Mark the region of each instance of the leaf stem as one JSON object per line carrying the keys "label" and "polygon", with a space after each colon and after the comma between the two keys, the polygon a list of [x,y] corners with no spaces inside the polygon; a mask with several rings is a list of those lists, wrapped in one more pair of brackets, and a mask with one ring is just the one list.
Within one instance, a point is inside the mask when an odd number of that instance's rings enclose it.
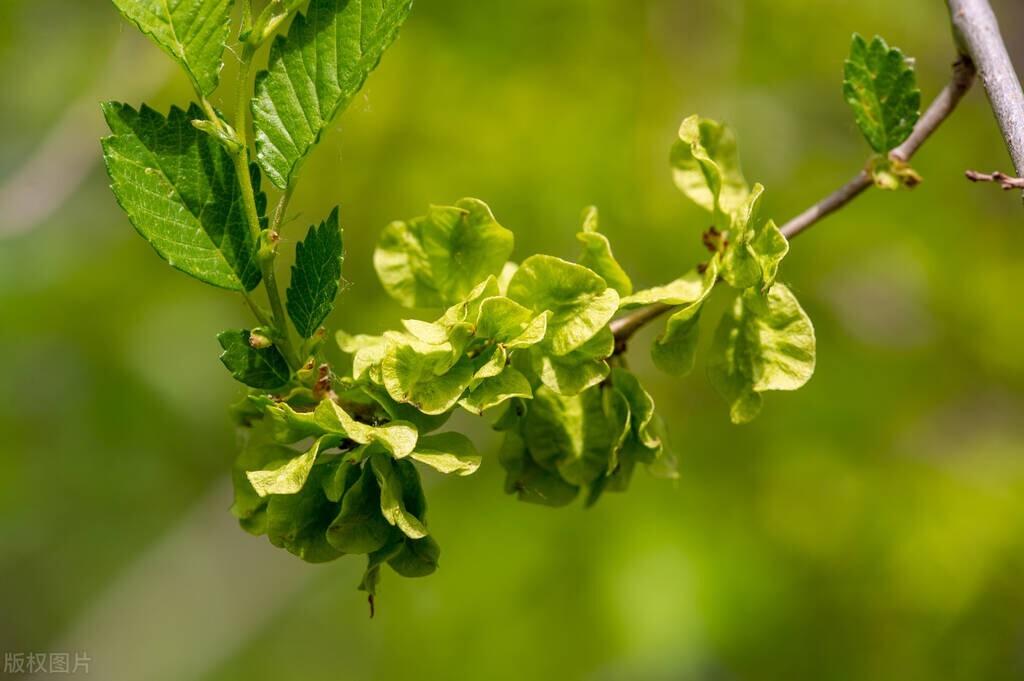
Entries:
{"label": "leaf stem", "polygon": [[242,294],[248,306],[262,326],[274,326],[273,321],[267,313],[253,298],[249,292],[243,290]]}
{"label": "leaf stem", "polygon": [[282,195],[276,207],[270,223],[270,231],[279,233],[284,220],[284,216],[293,194],[294,188],[294,183],[289,183]]}
{"label": "leaf stem", "polygon": [[245,43],[239,69],[235,132],[240,145],[238,152],[233,155],[237,177],[242,195],[244,209],[251,234],[258,249],[258,258],[271,311],[269,323],[276,331],[275,341],[292,370],[301,369],[302,361],[292,345],[288,319],[283,306],[274,268],[276,252],[276,233],[271,230],[265,233],[261,227],[249,170],[248,119],[247,115],[250,93],[249,87],[252,63],[257,48]]}
{"label": "leaf stem", "polygon": [[[961,57],[953,66],[953,74],[950,81],[925,112],[906,141],[890,153],[890,157],[906,163],[953,112],[973,83],[975,72],[973,62],[968,57]],[[794,238],[827,216],[844,206],[872,186],[872,178],[862,169],[855,177],[834,192],[782,226],[780,230],[787,239]],[[675,308],[662,304],[657,304],[636,310],[613,321],[610,326],[616,338],[617,347],[625,348],[627,341],[639,330],[662,315]]]}

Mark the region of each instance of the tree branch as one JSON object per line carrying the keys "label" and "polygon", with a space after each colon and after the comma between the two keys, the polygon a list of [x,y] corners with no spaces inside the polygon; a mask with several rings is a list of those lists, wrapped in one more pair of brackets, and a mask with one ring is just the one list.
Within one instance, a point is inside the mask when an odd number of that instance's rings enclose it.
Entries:
{"label": "tree branch", "polygon": [[[909,137],[898,147],[890,153],[890,157],[897,161],[907,162],[953,112],[973,83],[975,68],[970,58],[962,57],[953,65],[953,74],[951,80],[922,116]],[[851,180],[831,194],[782,226],[780,230],[787,239],[792,239],[825,217],[844,206],[872,186],[872,179],[866,171],[862,170]],[[615,336],[617,351],[623,351],[627,342],[637,331],[673,308],[663,304],[655,304],[634,311],[612,322],[610,327]]]}
{"label": "tree branch", "polygon": [[1024,94],[1002,38],[997,20],[988,0],[947,0],[957,45],[962,54],[969,57],[976,66],[1018,175],[1024,175]]}
{"label": "tree branch", "polygon": [[[898,147],[889,154],[891,158],[904,162],[909,161],[925,142],[941,125],[955,109],[972,84],[976,72],[970,58],[962,58],[953,65],[953,74],[951,80],[922,116],[909,137]],[[786,238],[791,239],[828,215],[842,207],[855,198],[872,185],[872,181],[868,173],[862,170],[848,183],[780,228]]]}

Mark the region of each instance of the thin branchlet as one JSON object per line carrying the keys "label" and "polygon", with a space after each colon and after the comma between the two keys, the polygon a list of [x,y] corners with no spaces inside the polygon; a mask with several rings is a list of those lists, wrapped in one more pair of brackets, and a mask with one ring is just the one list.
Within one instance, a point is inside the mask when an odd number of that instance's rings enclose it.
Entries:
{"label": "thin branchlet", "polygon": [[[954,63],[952,76],[950,81],[921,117],[908,138],[888,155],[891,159],[905,163],[912,157],[953,112],[973,83],[975,72],[974,65],[969,58],[961,57]],[[808,229],[824,218],[843,207],[872,186],[873,182],[870,174],[866,170],[862,170],[849,181],[832,193],[780,227],[781,233],[790,240]],[[611,328],[616,337],[617,347],[624,350],[629,339],[638,331],[651,322],[673,309],[670,305],[658,304],[638,309],[612,322]]]}

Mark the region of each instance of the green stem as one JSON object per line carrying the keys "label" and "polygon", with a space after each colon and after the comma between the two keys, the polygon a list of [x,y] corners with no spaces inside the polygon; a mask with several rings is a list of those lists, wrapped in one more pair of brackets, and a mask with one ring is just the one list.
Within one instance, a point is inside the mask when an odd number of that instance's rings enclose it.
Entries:
{"label": "green stem", "polygon": [[[242,195],[244,209],[251,234],[259,251],[258,257],[262,273],[264,285],[271,308],[270,325],[277,331],[275,341],[291,368],[296,371],[301,368],[302,362],[291,342],[288,320],[277,284],[274,266],[277,244],[264,244],[264,234],[261,228],[252,184],[249,173],[248,125],[247,118],[250,74],[255,48],[245,44],[242,54],[239,73],[235,132],[241,148],[234,156],[235,169]],[[264,254],[264,247],[270,250]],[[268,233],[273,239],[273,232]]]}
{"label": "green stem", "polygon": [[269,327],[274,326],[273,321],[267,313],[253,298],[249,292],[243,291],[242,295],[250,309],[261,325]]}
{"label": "green stem", "polygon": [[279,232],[284,219],[284,216],[291,199],[293,193],[294,185],[290,184],[282,195],[275,209],[270,225],[271,232]]}

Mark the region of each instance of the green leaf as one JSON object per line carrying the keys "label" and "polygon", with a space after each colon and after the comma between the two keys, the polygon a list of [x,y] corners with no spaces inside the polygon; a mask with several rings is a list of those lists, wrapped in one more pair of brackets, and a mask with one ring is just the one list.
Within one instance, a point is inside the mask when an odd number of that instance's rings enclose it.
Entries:
{"label": "green leaf", "polygon": [[470,388],[474,388],[487,379],[495,377],[501,374],[509,364],[509,353],[501,344],[494,344],[481,351],[481,353],[473,359],[476,368]]}
{"label": "green leaf", "polygon": [[381,235],[374,257],[375,268],[386,292],[405,307],[438,307],[457,304],[472,293],[475,287],[489,277],[500,273],[514,246],[514,235],[498,223],[487,205],[475,199],[462,199],[453,206],[436,206],[431,208],[427,216],[390,224]]}
{"label": "green leaf", "polygon": [[508,297],[538,314],[548,311],[552,314],[547,322],[547,333],[544,344],[556,356],[565,355],[584,344],[607,325],[617,310],[619,302],[618,293],[607,285],[604,279],[588,268],[546,255],[534,255],[524,261],[509,282]]}
{"label": "green leaf", "polygon": [[256,389],[274,390],[287,384],[291,377],[290,370],[284,357],[275,346],[259,349],[251,347],[249,330],[229,330],[218,335],[218,340],[224,351],[220,357],[221,361],[237,381]]}
{"label": "green leaf", "polygon": [[592,270],[604,278],[608,285],[616,290],[621,297],[629,296],[633,290],[633,285],[628,275],[614,258],[609,241],[604,235],[598,232],[598,210],[594,207],[590,207],[584,211],[583,222],[583,230],[577,234],[577,239],[583,245],[584,249],[578,263]]}
{"label": "green leaf", "polygon": [[260,497],[265,497],[272,494],[279,495],[295,494],[303,489],[321,451],[337,445],[340,439],[336,436],[323,436],[315,442],[309,450],[303,454],[295,457],[281,466],[269,469],[257,470],[251,470],[247,472],[247,477],[253,488]]}
{"label": "green leaf", "polygon": [[381,567],[399,551],[403,545],[401,540],[395,540],[380,549],[369,554],[366,568],[358,589],[369,594],[370,612],[371,619],[374,614],[374,597],[379,584]]}
{"label": "green leaf", "polygon": [[397,402],[389,395],[385,387],[375,384],[365,384],[359,388],[372,398],[393,421],[404,421],[412,424],[420,434],[426,434],[441,428],[450,419],[451,411],[438,415],[426,415],[411,405]]}
{"label": "green leaf", "polygon": [[411,458],[427,465],[444,474],[454,473],[463,476],[473,475],[480,466],[481,458],[472,442],[466,436],[453,432],[421,437],[415,451],[411,454]]}
{"label": "green leaf", "polygon": [[440,554],[440,547],[431,535],[418,540],[414,540],[406,538],[401,547],[386,563],[398,574],[407,578],[417,578],[429,575],[436,571]]}
{"label": "green leaf", "polygon": [[291,280],[287,295],[287,310],[299,334],[304,338],[311,338],[332,310],[340,283],[343,259],[342,231],[339,225],[338,212],[336,207],[320,226],[310,228],[304,241],[297,245]]}
{"label": "green leaf", "polygon": [[601,389],[592,389],[572,397],[561,396],[543,386],[536,391],[524,424],[524,436],[532,459],[539,465],[550,470],[554,468],[566,482],[575,485],[590,484],[607,472],[615,445],[626,424],[615,420],[622,415],[607,415]]}
{"label": "green leaf", "polygon": [[352,488],[359,478],[361,469],[357,460],[363,456],[355,451],[343,460],[335,460],[329,464],[336,465],[333,474],[325,476],[322,482],[323,491],[329,500],[335,503],[340,503],[347,492]]}
{"label": "green leaf", "polygon": [[359,379],[376,372],[376,376],[372,377],[374,381],[380,382],[379,368],[388,347],[388,342],[383,336],[361,335],[352,336],[342,331],[337,331],[336,337],[339,347],[343,352],[353,355],[353,365],[352,370],[353,378]]}
{"label": "green leaf", "polygon": [[369,464],[365,464],[358,479],[345,494],[342,500],[340,511],[330,524],[326,532],[326,538],[332,546],[341,552],[355,554],[369,554],[379,550],[393,540],[397,532],[382,515],[380,490],[375,476]]}
{"label": "green leaf", "polygon": [[751,245],[752,240],[756,232],[755,226],[760,218],[760,202],[764,190],[762,185],[756,183],[747,198],[733,213],[730,228],[728,232],[728,245],[722,255],[720,273],[723,279],[735,289],[741,290],[758,285],[762,278],[762,272],[759,260]]}
{"label": "green leaf", "polygon": [[[478,322],[482,306],[490,298],[500,296],[498,279],[493,275],[489,275],[474,287],[466,297],[447,309],[437,323],[444,325],[447,329],[454,329],[464,324],[468,327],[472,327]],[[453,332],[449,330],[449,340]]]}
{"label": "green leaf", "polygon": [[773,220],[768,219],[758,228],[751,241],[751,247],[760,266],[762,275],[760,285],[763,291],[768,290],[775,284],[780,264],[789,252],[789,243]]}
{"label": "green leaf", "polygon": [[[137,112],[127,105],[110,102],[103,105],[103,112],[113,134],[102,141],[106,165],[115,196],[135,228],[169,264],[183,272],[212,285],[232,290],[251,290],[259,284],[261,276],[254,243],[244,213],[241,194],[233,162],[221,145],[194,127],[191,120],[204,116],[195,104],[186,112],[174,107],[166,118],[145,105]],[[259,190],[257,173],[254,189]]]}
{"label": "green leaf", "polygon": [[653,425],[655,414],[655,407],[653,399],[633,373],[621,368],[614,368],[611,374],[611,379],[613,387],[622,394],[629,406],[632,431],[638,442],[648,449],[656,449],[662,446],[661,440],[658,436]]}
{"label": "green leaf", "polygon": [[411,10],[412,0],[311,0],[306,16],[299,13],[293,20],[286,38],[278,36],[271,47],[268,70],[257,75],[252,110],[258,162],[272,182],[282,190],[291,184],[295,173],[321,135],[361,89],[370,72],[377,67],[384,52],[397,37],[399,29]]}
{"label": "green leaf", "polygon": [[508,343],[521,336],[534,319],[534,315],[531,310],[506,297],[496,296],[482,301],[475,325],[475,337],[502,343]]}
{"label": "green leaf", "polygon": [[716,333],[708,368],[710,381],[730,404],[731,419],[735,423],[747,423],[758,415],[762,402],[761,393],[768,391],[789,391],[799,389],[811,378],[815,365],[815,338],[812,324],[792,293],[783,284],[776,284],[764,298],[757,291],[751,290],[738,297],[732,308],[723,318]]}
{"label": "green leaf", "polygon": [[509,366],[495,376],[484,380],[459,402],[462,407],[473,414],[481,414],[486,410],[496,407],[513,398],[531,398],[533,394],[529,380],[519,371],[513,367]]}
{"label": "green leaf", "polygon": [[614,353],[615,343],[614,335],[609,328],[605,327],[581,347],[563,356],[557,356],[546,353],[543,348],[537,347],[532,349],[530,355],[533,371],[548,388],[562,395],[570,396],[579,394],[603,381],[609,374],[610,369],[606,359]]}
{"label": "green leaf", "polygon": [[579,492],[579,488],[567,482],[557,473],[541,467],[532,458],[518,427],[506,432],[506,436],[499,454],[499,461],[507,472],[505,488],[507,493],[514,493],[520,501],[555,507],[567,505],[575,499]]}
{"label": "green leaf", "polygon": [[266,513],[267,499],[258,495],[248,480],[247,471],[269,467],[288,461],[296,453],[292,449],[273,442],[267,426],[260,423],[245,431],[246,440],[233,466],[232,477],[234,492],[234,500],[230,511],[239,521],[241,526],[248,532],[258,535],[266,532]]}
{"label": "green leaf", "polygon": [[453,408],[473,380],[474,370],[472,362],[467,357],[453,363],[454,353],[451,344],[431,345],[410,337],[400,338],[396,335],[387,349],[381,367],[383,382],[391,397],[399,402],[411,404],[426,414],[441,414]]}
{"label": "green leaf", "polygon": [[410,455],[415,448],[419,433],[412,424],[395,420],[377,427],[358,422],[353,418],[333,400],[328,399],[321,402],[316,409],[314,415],[317,424],[326,429],[328,433],[342,435],[361,445],[378,445],[399,459]]}
{"label": "green leaf", "polygon": [[222,66],[222,56],[229,33],[233,0],[191,0],[187,2],[162,0],[112,0],[120,12],[183,67],[202,94],[208,95],[217,87]]}
{"label": "green leaf", "polygon": [[741,169],[735,136],[729,128],[715,121],[694,115],[684,120],[679,131],[679,139],[672,148],[671,161],[675,183],[685,195],[700,206],[712,213],[729,215],[746,200],[749,190]]}
{"label": "green leaf", "polygon": [[546,338],[549,320],[551,319],[551,311],[545,311],[533,319],[524,329],[520,335],[504,343],[504,345],[509,351],[520,349],[528,348],[541,343]]}
{"label": "green leaf", "polygon": [[762,185],[756,183],[747,199],[733,214],[731,227],[728,233],[728,244],[721,258],[721,277],[734,288],[741,291],[751,287],[757,287],[764,291],[768,290],[775,282],[780,264],[789,251],[789,243],[773,221],[761,219],[760,204],[764,189]]}
{"label": "green leaf", "polygon": [[286,403],[269,405],[266,410],[276,441],[290,443],[304,439],[324,435],[334,435],[349,439],[361,445],[379,445],[399,459],[407,456],[414,450],[418,436],[417,430],[412,424],[401,421],[392,421],[379,426],[373,426],[357,421],[332,399],[325,399],[319,403],[314,411],[298,412]]}
{"label": "green leaf", "polygon": [[[684,376],[692,371],[695,361],[699,330],[700,314],[704,304],[714,288],[718,275],[718,261],[715,257],[700,276],[701,287],[696,298],[688,302],[667,319],[664,332],[656,339],[651,348],[652,360],[659,369],[673,376]],[[690,275],[687,280],[695,282],[694,275]]]}
{"label": "green leaf", "polygon": [[843,91],[846,100],[853,110],[857,125],[873,149],[880,154],[885,154],[898,146],[909,137],[920,115],[921,96],[912,64],[899,49],[891,48],[877,35],[869,45],[859,34],[854,34],[849,57],[845,63]]}
{"label": "green leaf", "polygon": [[869,162],[867,169],[875,186],[881,189],[892,191],[903,188],[912,189],[921,183],[923,179],[910,165],[900,159],[884,155],[875,155]]}
{"label": "green leaf", "polygon": [[706,297],[708,289],[708,272],[713,271],[717,276],[718,266],[716,257],[701,272],[695,269],[669,284],[640,291],[620,302],[620,310],[626,310],[656,304],[663,304],[673,306],[689,305],[699,301]]}
{"label": "green leaf", "polygon": [[336,470],[333,466],[320,465],[314,467],[309,476],[309,483],[297,494],[271,496],[267,508],[267,535],[271,542],[310,563],[321,563],[337,559],[343,553],[327,542],[327,531],[338,510],[337,504],[330,501],[323,490],[324,483]]}
{"label": "green leaf", "polygon": [[[428,531],[413,509],[406,508],[410,499],[422,499],[422,491],[412,487],[412,478],[399,472],[399,465],[406,462],[395,462],[389,457],[378,453],[371,456],[369,463],[376,477],[380,489],[381,503],[380,507],[384,517],[390,524],[397,527],[409,538],[418,539],[427,536]],[[418,476],[415,483],[418,487]]]}

